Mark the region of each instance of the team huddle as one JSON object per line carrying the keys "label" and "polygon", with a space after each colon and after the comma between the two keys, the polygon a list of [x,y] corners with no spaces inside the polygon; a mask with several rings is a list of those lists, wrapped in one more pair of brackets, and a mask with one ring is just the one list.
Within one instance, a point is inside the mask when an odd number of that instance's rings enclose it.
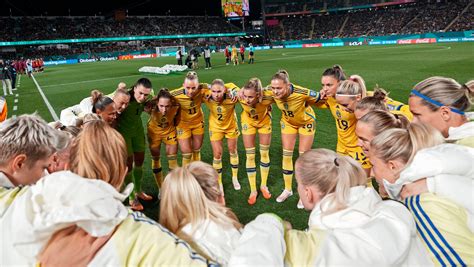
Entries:
{"label": "team huddle", "polygon": [[[126,92],[121,88],[110,97],[123,97],[123,101],[118,103],[118,119],[108,116],[105,120],[115,124],[117,129],[125,137],[129,158],[129,172],[128,181],[134,182],[136,188],[131,197],[132,208],[136,210],[144,209],[138,199],[151,200],[150,196],[141,191],[145,145],[145,138],[141,120],[141,111],[150,113],[147,132],[148,141],[152,157],[152,169],[159,188],[162,184],[163,178],[160,156],[161,143],[165,143],[168,165],[171,170],[178,166],[177,160],[178,146],[182,156],[182,166],[201,159],[200,154],[204,133],[204,118],[201,106],[204,104],[209,110],[209,133],[213,154],[213,166],[219,175],[219,182],[222,192],[222,163],[223,139],[227,139],[233,186],[236,191],[241,188],[238,178],[239,158],[237,152],[237,139],[240,133],[235,107],[239,102],[243,110],[240,117],[240,123],[246,154],[246,169],[251,191],[248,202],[251,206],[256,203],[258,192],[256,184],[256,135],[259,135],[260,168],[261,178],[260,191],[265,199],[272,198],[267,186],[270,163],[269,151],[272,129],[271,111],[273,103],[281,110],[282,166],[285,187],[275,201],[282,202],[292,195],[293,165],[293,152],[298,135],[299,145],[298,150],[300,154],[310,150],[313,143],[316,125],[314,108],[326,108],[330,110],[336,122],[338,136],[337,153],[351,157],[358,161],[368,174],[371,166],[362,148],[357,142],[358,138],[355,132],[357,118],[377,107],[397,115],[413,118],[406,105],[388,98],[383,90],[377,89],[373,92],[367,92],[364,80],[359,76],[355,75],[346,80],[345,74],[339,65],[325,71],[322,76],[322,90],[317,92],[292,83],[287,72],[283,70],[276,73],[267,87],[263,87],[259,78],[252,78],[242,87],[216,79],[210,84],[200,82],[195,72],[189,72],[184,79],[183,87],[170,91],[162,89],[154,97],[151,82],[144,77],[134,85],[127,109],[124,104]],[[73,112],[72,107],[62,111],[61,120],[66,125],[70,125],[71,119],[81,112]],[[94,102],[98,110],[105,110],[100,101]],[[109,105],[114,102],[109,98]],[[84,99],[89,104],[91,99]],[[302,202],[297,205],[302,209]]]}
{"label": "team huddle", "polygon": [[[472,200],[474,172],[474,124],[470,111],[474,89],[474,81],[462,84],[446,77],[430,77],[416,84],[410,94],[407,105],[390,98],[381,87],[369,92],[361,75],[347,76],[339,65],[324,70],[321,76],[321,90],[315,91],[292,83],[287,72],[281,69],[273,75],[266,88],[258,78],[251,78],[241,87],[217,78],[210,83],[202,83],[195,72],[186,73],[182,87],[172,90],[162,88],[155,96],[150,80],[141,77],[129,91],[122,82],[110,96],[94,90],[89,97],[61,112],[61,124],[54,123],[55,130],[35,115],[23,115],[0,123],[0,228],[3,234],[0,244],[1,265],[15,264],[116,266],[207,265],[221,264],[225,266],[260,265],[281,266],[348,265],[465,266],[474,264],[474,204]],[[230,208],[226,207],[222,179],[223,139],[227,140],[234,189],[239,191],[237,140],[242,134],[246,155],[245,166],[251,189],[247,204],[254,205],[260,192],[266,200],[272,197],[267,184],[271,164],[269,152],[272,135],[272,105],[281,111],[280,123],[284,188],[275,201],[282,202],[293,195],[292,183],[295,176],[299,198],[298,207],[311,211],[306,232],[292,229],[291,224],[272,214],[261,214],[244,226]],[[161,194],[159,222],[154,222],[138,212],[129,212],[122,202],[128,198],[132,210],[143,210],[140,200],[153,199],[141,189],[146,138],[152,155],[152,169]],[[316,127],[314,108],[329,109],[335,121],[338,137],[336,151],[312,148]],[[209,110],[208,129],[213,155],[212,165],[202,162],[200,153],[205,128],[202,104]],[[170,171],[165,177],[162,171],[160,150],[163,142]],[[261,183],[257,188],[256,134],[259,144]],[[143,111],[151,114],[145,130],[141,118]],[[293,164],[293,152],[298,138],[299,157]],[[242,107],[239,124],[235,108],[239,103]],[[177,161],[178,150],[183,158],[180,165]],[[53,174],[44,176],[44,169]]]}

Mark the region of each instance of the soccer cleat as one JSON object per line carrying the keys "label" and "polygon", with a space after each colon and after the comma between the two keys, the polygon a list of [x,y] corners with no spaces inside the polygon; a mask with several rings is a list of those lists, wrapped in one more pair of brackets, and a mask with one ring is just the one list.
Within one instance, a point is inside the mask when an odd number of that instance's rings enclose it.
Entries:
{"label": "soccer cleat", "polygon": [[145,194],[147,193],[141,192],[137,194],[137,197],[145,201],[150,201],[154,198],[152,196]]}
{"label": "soccer cleat", "polygon": [[300,198],[297,204],[297,208],[300,209],[304,209],[304,206],[302,202],[301,198]]}
{"label": "soccer cleat", "polygon": [[264,186],[265,187],[260,187],[260,191],[261,191],[264,198],[266,199],[270,199],[272,195],[271,194],[268,189],[268,187]]}
{"label": "soccer cleat", "polygon": [[233,186],[235,190],[240,190],[241,188],[241,186],[237,179],[232,179]]}
{"label": "soccer cleat", "polygon": [[136,198],[132,201],[131,199],[129,202],[131,209],[135,211],[143,211],[144,207],[143,206],[139,201],[138,198]]}
{"label": "soccer cleat", "polygon": [[277,198],[276,201],[279,203],[283,202],[289,197],[293,195],[293,192],[291,191],[289,191],[285,189]]}
{"label": "soccer cleat", "polygon": [[248,199],[248,204],[250,205],[254,205],[256,202],[257,197],[258,193],[257,191],[253,191],[255,192],[251,192]]}

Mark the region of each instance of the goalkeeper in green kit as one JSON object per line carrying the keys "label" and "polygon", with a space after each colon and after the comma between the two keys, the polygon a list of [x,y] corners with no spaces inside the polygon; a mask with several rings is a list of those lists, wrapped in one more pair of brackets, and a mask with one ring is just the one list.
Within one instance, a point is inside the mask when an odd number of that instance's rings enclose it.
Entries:
{"label": "goalkeeper in green kit", "polygon": [[143,165],[144,161],[146,144],[145,143],[145,134],[143,125],[141,115],[144,110],[145,104],[154,94],[153,93],[152,85],[150,80],[146,78],[140,78],[135,84],[129,92],[131,97],[129,105],[119,117],[117,129],[122,135],[126,142],[128,159],[127,158],[128,172],[125,180],[125,184],[132,182],[134,183],[134,188],[133,192],[130,196],[130,205],[133,210],[143,210],[143,205],[139,202],[139,198],[148,202],[152,197],[144,193],[141,187],[143,176]]}

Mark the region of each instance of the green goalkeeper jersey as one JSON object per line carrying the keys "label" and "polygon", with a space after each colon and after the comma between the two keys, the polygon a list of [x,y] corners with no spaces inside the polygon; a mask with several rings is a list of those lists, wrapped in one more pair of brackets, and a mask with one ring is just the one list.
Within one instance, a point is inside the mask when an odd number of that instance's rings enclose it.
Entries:
{"label": "green goalkeeper jersey", "polygon": [[138,133],[144,134],[144,129],[141,117],[142,112],[144,111],[145,105],[154,95],[154,91],[152,90],[147,100],[143,103],[139,103],[134,99],[131,100],[127,108],[120,115],[118,119],[118,124],[117,129],[120,133],[125,134],[140,134]]}

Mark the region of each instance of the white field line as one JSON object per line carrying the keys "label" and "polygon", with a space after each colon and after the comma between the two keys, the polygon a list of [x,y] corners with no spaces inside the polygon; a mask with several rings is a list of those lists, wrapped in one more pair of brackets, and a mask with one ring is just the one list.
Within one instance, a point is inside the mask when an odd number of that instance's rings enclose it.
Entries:
{"label": "white field line", "polygon": [[32,77],[35,84],[47,107],[50,112],[51,116],[52,116],[54,121],[58,121],[59,119],[59,118],[48,100],[45,95],[40,86],[36,80],[33,74],[30,76]]}

